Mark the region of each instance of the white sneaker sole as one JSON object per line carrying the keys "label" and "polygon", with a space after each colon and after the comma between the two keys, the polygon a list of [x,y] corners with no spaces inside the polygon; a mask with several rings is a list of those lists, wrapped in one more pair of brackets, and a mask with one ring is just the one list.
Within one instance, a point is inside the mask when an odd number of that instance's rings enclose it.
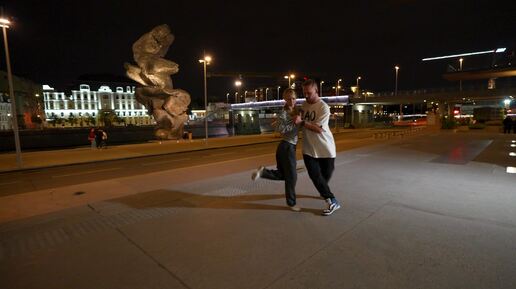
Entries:
{"label": "white sneaker sole", "polygon": [[331,210],[324,210],[322,214],[324,216],[328,216],[332,214],[337,210],[341,208],[340,204],[338,204],[334,209],[330,211]]}

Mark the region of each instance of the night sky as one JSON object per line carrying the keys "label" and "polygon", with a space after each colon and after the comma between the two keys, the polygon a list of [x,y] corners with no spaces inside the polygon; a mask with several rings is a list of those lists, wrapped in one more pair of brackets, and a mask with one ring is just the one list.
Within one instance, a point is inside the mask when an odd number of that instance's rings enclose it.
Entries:
{"label": "night sky", "polygon": [[[215,73],[238,73],[257,72],[274,75],[282,75],[293,71],[297,76],[320,77],[330,85],[342,77],[345,87],[354,84],[357,76],[362,76],[361,87],[377,91],[394,90],[394,65],[400,65],[399,90],[447,85],[441,76],[449,62],[422,63],[420,58],[505,47],[514,49],[516,38],[516,1],[419,1],[403,0],[367,1],[342,1],[341,5],[326,1],[151,1],[1,1],[4,11],[15,23],[9,33],[13,73],[41,83],[63,89],[84,74],[103,74],[124,75],[123,62],[133,62],[131,47],[134,41],[157,25],[165,23],[171,27],[175,40],[165,57],[181,65],[179,73],[173,77],[175,87],[189,91],[194,101],[202,98],[202,67],[198,62],[204,50],[215,58],[209,70]],[[225,99],[225,93],[234,91],[233,78],[210,78],[209,83],[209,98]],[[273,86],[286,84],[285,79],[279,78],[267,80]],[[245,89],[254,90],[253,81],[244,79]],[[6,69],[3,56],[0,61],[0,69]],[[467,70],[468,59],[463,64]]]}

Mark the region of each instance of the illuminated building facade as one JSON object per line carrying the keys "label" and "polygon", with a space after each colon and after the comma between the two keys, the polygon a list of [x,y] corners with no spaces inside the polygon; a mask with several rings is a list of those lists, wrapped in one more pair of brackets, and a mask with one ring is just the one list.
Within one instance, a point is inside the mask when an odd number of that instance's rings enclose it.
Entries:
{"label": "illuminated building facade", "polygon": [[93,118],[98,119],[100,111],[113,111],[125,124],[140,125],[149,125],[154,124],[153,118],[147,114],[147,109],[135,99],[134,93],[135,87],[128,86],[124,89],[123,87],[117,87],[113,90],[108,85],[102,85],[96,90],[92,90],[88,84],[81,84],[78,90],[72,90],[71,95],[67,96],[64,92],[58,92],[46,85],[43,86],[43,91],[45,111],[47,122],[57,118],[62,118],[67,119],[74,118],[80,120],[75,124],[69,123],[69,126],[84,126],[84,121],[79,121],[86,118]]}

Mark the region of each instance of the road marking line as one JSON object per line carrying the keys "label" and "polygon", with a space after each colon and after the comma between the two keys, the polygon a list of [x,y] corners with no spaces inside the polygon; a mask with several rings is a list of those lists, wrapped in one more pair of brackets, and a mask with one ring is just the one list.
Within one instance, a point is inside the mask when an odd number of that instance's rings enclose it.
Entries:
{"label": "road marking line", "polygon": [[179,159],[167,160],[152,162],[140,164],[143,166],[150,166],[158,164],[162,164],[174,162],[181,161],[189,160],[192,158],[181,158]]}
{"label": "road marking line", "polygon": [[87,174],[102,172],[117,170],[121,169],[119,168],[106,168],[108,169],[103,169],[95,170],[85,171],[74,173],[66,174],[62,175],[52,176],[52,178],[56,178],[72,176]]}

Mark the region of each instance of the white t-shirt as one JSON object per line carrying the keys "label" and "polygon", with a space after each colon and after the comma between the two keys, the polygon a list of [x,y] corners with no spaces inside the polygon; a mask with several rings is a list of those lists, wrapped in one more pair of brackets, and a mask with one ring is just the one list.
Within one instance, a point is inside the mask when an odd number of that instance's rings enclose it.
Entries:
{"label": "white t-shirt", "polygon": [[303,153],[314,158],[336,158],[336,152],[335,141],[328,125],[330,114],[330,108],[324,101],[320,100],[313,104],[309,104],[306,100],[301,106],[302,118],[305,122],[320,126],[324,131],[321,133],[317,133],[305,128],[303,130]]}

